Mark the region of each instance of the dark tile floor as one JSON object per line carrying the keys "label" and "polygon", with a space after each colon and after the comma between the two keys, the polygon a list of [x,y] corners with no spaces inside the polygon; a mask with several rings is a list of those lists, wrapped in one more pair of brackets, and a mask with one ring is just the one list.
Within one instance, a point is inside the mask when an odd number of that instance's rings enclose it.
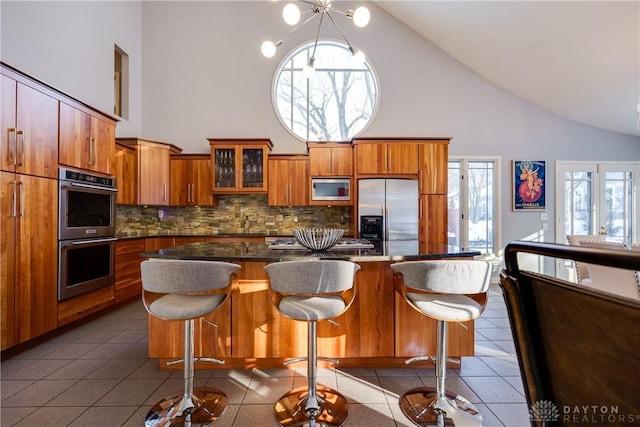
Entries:
{"label": "dark tile floor", "polygon": [[[1,363],[1,426],[70,426],[87,427],[142,426],[148,409],[168,392],[181,390],[182,386],[181,371],[159,370],[157,360],[147,357],[147,315],[141,302],[135,302],[41,344]],[[447,388],[465,397],[477,406],[483,416],[485,426],[525,427],[529,425],[528,412],[508,320],[500,288],[492,284],[488,308],[476,322],[476,357],[464,357],[460,369],[448,369]],[[338,364],[336,369],[320,369],[319,382],[338,389],[350,402],[350,416],[345,425],[351,427],[411,426],[398,407],[398,396],[410,388],[424,385],[435,386],[434,370],[417,368],[385,369],[341,369]],[[306,383],[304,364],[298,369],[196,371],[195,386],[209,385],[223,389],[229,397],[229,407],[215,425],[240,427],[277,426],[273,413],[273,403],[287,390]]]}

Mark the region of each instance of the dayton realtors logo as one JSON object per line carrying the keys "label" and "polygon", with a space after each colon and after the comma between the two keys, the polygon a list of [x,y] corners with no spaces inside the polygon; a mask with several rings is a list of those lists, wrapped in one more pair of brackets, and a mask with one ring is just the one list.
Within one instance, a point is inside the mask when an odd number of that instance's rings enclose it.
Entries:
{"label": "dayton realtors logo", "polygon": [[563,424],[567,424],[574,423],[578,424],[593,423],[596,425],[611,424],[634,423],[640,423],[640,414],[621,414],[618,406],[599,405],[580,405],[570,406],[564,405],[559,408],[552,401],[542,400],[534,403],[529,410],[529,416],[531,421],[541,421],[543,426],[548,422],[553,422],[561,419]]}

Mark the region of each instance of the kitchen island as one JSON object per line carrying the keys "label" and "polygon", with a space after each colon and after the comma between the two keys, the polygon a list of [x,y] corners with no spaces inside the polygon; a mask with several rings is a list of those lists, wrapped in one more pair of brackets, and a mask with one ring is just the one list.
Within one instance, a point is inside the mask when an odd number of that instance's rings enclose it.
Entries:
{"label": "kitchen island", "polygon": [[[220,309],[205,317],[208,321],[216,323],[218,327],[213,327],[206,322],[197,322],[195,337],[196,356],[214,356],[226,360],[224,366],[203,362],[196,365],[198,369],[233,368],[279,368],[285,360],[306,355],[307,325],[286,318],[280,314],[270,301],[268,277],[262,267],[273,262],[314,258],[321,259],[339,259],[353,261],[361,266],[355,277],[356,298],[350,308],[336,320],[338,324],[320,322],[318,326],[318,355],[339,359],[342,367],[402,367],[406,359],[421,354],[435,355],[436,321],[423,316],[406,303],[400,292],[402,279],[391,270],[390,265],[395,262],[429,259],[472,259],[478,252],[462,252],[451,246],[441,245],[429,254],[419,254],[417,242],[386,242],[373,248],[331,250],[320,253],[306,251],[270,249],[264,242],[231,242],[211,243],[201,242],[141,253],[143,257],[169,259],[188,259],[233,262],[242,266],[233,284],[230,297]],[[165,321],[149,316],[149,356],[161,359],[161,368],[166,368],[165,361],[181,357],[183,325],[181,321]],[[451,357],[470,356],[474,355],[474,330],[473,321],[462,324],[452,324],[448,332],[448,353]],[[431,362],[421,362],[423,367]]]}

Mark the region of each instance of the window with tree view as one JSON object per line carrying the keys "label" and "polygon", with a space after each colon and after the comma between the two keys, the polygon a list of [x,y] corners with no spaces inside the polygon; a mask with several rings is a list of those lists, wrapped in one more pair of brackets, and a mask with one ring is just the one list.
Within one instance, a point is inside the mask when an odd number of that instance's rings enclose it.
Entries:
{"label": "window with tree view", "polygon": [[[333,41],[319,41],[314,53],[314,41],[297,49],[286,57],[276,75],[274,87],[274,105],[279,118],[287,129],[300,139],[312,141],[342,141],[351,139],[365,129],[372,118],[378,98],[378,86],[373,72],[367,61],[359,63],[345,44]],[[306,65],[311,56],[315,57],[314,71],[310,72]]]}

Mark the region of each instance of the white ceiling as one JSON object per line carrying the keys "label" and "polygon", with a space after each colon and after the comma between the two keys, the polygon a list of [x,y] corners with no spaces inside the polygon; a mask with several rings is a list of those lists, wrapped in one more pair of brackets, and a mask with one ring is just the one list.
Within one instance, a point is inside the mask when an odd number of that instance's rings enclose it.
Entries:
{"label": "white ceiling", "polygon": [[640,1],[540,1],[436,1],[378,0],[376,4],[455,58],[487,79],[516,95],[547,110],[574,120],[609,130],[637,136],[639,118],[638,106],[640,99]]}

